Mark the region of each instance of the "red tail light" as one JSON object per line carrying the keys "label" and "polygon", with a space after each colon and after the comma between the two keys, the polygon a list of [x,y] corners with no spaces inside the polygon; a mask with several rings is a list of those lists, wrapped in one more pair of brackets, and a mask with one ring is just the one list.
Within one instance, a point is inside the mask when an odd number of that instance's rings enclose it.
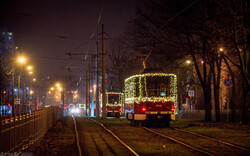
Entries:
{"label": "red tail light", "polygon": [[119,112],[121,112],[121,108],[120,107]]}
{"label": "red tail light", "polygon": [[174,110],[176,109],[172,108],[171,111],[174,112]]}
{"label": "red tail light", "polygon": [[145,113],[146,109],[145,106],[144,108],[143,106],[142,111],[144,111]]}

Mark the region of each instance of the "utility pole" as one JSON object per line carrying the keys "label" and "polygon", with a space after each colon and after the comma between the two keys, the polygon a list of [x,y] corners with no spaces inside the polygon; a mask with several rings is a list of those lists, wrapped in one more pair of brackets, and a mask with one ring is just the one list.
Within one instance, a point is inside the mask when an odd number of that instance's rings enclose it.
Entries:
{"label": "utility pole", "polygon": [[99,118],[99,78],[98,74],[99,70],[99,65],[98,58],[99,54],[98,49],[98,42],[96,42],[97,51],[96,58],[96,69],[97,67],[96,72],[97,72],[96,75],[96,117]]}
{"label": "utility pole", "polygon": [[90,65],[88,65],[88,83],[87,81],[88,85],[88,113],[89,111],[88,115],[90,116],[90,112],[91,114],[90,109]]}
{"label": "utility pole", "polygon": [[12,73],[12,116],[16,115],[15,114],[15,109],[14,106],[15,108],[14,99],[15,99],[14,92],[14,79],[15,69],[13,66]]}
{"label": "utility pole", "polygon": [[65,85],[63,86],[62,87],[61,99],[63,103],[62,102],[63,112],[63,116],[65,116],[66,115],[65,110],[64,106],[65,107],[64,94],[65,88],[64,90]]}
{"label": "utility pole", "polygon": [[105,48],[104,33],[104,24],[102,24],[102,118],[106,118],[106,81],[105,83],[106,77],[106,69],[105,54]]}
{"label": "utility pole", "polygon": [[[23,99],[22,112],[25,113],[26,113],[26,109],[25,100],[25,88],[26,90],[25,83],[25,76],[23,76]],[[27,93],[27,90],[26,91]]]}
{"label": "utility pole", "polygon": [[88,110],[87,112],[88,108],[88,68],[86,71],[86,116],[88,116]]}
{"label": "utility pole", "polygon": [[96,88],[94,87],[95,77],[94,69],[95,65],[95,54],[92,54],[91,58],[92,57],[91,61],[92,59],[91,64],[91,68],[92,70],[90,74],[91,79],[91,83],[90,87],[91,85],[90,91],[91,89],[91,116],[95,116],[95,110],[94,106],[95,108],[94,104],[95,106],[94,101],[95,97],[95,93],[94,93]]}

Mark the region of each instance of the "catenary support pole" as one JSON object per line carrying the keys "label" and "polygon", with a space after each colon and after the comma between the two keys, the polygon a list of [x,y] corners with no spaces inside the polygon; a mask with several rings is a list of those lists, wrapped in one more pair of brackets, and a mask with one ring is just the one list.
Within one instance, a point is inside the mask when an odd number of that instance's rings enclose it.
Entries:
{"label": "catenary support pole", "polygon": [[105,54],[105,48],[104,33],[104,24],[102,24],[102,118],[106,118],[106,81],[105,83],[106,79],[106,69]]}
{"label": "catenary support pole", "polygon": [[97,53],[96,56],[96,69],[97,67],[96,72],[97,72],[96,75],[96,117],[99,118],[99,110],[100,112],[99,108],[100,110],[99,105],[99,74],[98,76],[99,70],[99,65],[98,58],[99,54],[98,49],[98,42],[96,42]]}
{"label": "catenary support pole", "polygon": [[86,85],[85,83],[86,87],[86,116],[88,116],[88,70],[86,70]]}

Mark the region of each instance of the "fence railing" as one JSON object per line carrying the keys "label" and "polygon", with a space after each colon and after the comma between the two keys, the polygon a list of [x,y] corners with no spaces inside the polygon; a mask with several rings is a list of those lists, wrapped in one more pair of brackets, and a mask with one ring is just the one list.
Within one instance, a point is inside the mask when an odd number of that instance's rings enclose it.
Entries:
{"label": "fence railing", "polygon": [[38,140],[45,135],[48,130],[56,121],[62,117],[62,111],[60,108],[56,107],[47,107],[49,108],[42,109],[34,112],[12,117],[2,117],[0,120],[0,152],[6,152],[4,153],[13,152],[21,152],[28,148],[32,145]]}

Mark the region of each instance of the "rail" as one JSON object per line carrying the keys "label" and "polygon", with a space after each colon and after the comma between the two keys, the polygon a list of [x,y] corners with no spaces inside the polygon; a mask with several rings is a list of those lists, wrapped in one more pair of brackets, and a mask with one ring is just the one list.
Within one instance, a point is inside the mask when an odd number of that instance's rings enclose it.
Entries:
{"label": "rail", "polygon": [[110,130],[106,128],[103,124],[95,120],[89,118],[89,120],[90,120],[102,126],[104,130],[111,134],[114,138],[118,141],[126,148],[132,153],[134,154],[132,155],[139,156],[139,154],[138,154],[130,147],[125,143],[116,135]]}
{"label": "rail", "polygon": [[74,116],[72,115],[73,120],[74,124],[74,127],[76,135],[76,145],[77,143],[78,152],[79,156],[82,156],[82,152],[81,147],[79,141],[79,135],[77,129],[77,124]]}
{"label": "rail", "polygon": [[62,111],[60,108],[56,107],[47,107],[49,108],[42,109],[34,112],[11,117],[4,117],[0,118],[0,152],[8,153],[11,152],[15,152],[19,153],[26,150],[27,149],[32,145],[34,145],[39,139],[45,135],[48,130],[58,119],[62,117]]}

